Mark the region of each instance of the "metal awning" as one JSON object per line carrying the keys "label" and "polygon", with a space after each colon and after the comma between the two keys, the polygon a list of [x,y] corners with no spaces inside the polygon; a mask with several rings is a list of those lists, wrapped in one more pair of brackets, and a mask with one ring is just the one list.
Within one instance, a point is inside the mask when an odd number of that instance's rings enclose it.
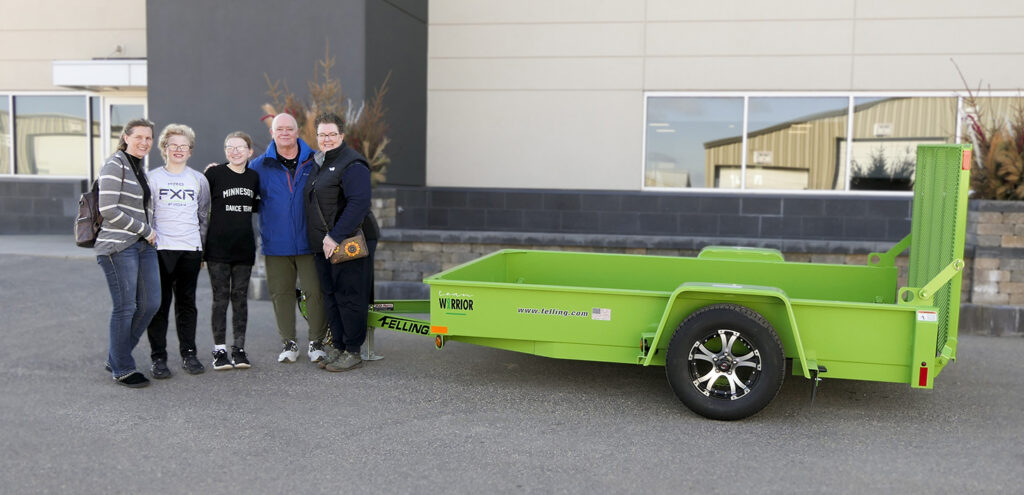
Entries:
{"label": "metal awning", "polygon": [[147,84],[147,59],[100,59],[98,60],[60,60],[52,62],[53,85],[58,86],[77,88],[102,89],[145,88]]}

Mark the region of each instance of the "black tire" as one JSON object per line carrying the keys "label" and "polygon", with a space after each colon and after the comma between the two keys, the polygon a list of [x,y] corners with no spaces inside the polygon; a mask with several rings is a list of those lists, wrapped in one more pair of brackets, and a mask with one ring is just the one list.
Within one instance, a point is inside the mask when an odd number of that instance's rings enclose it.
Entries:
{"label": "black tire", "polygon": [[782,387],[785,371],[785,360],[782,344],[772,325],[760,314],[748,308],[735,304],[716,304],[702,308],[689,315],[677,328],[668,346],[666,358],[666,374],[671,387],[683,404],[696,413],[711,419],[724,420],[738,420],[754,415],[768,405]]}

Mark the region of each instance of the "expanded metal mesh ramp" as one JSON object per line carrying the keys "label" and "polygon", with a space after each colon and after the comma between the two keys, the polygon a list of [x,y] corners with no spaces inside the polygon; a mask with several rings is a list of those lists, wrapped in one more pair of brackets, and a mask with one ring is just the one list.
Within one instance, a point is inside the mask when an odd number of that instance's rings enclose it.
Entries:
{"label": "expanded metal mesh ramp", "polygon": [[[969,172],[971,161],[971,144],[958,145],[920,145],[917,152],[916,175],[914,189],[908,281],[911,287],[922,287],[935,277],[954,260],[963,260],[967,214],[967,192],[969,185]],[[939,313],[938,335],[936,353],[940,353],[950,337],[956,339],[963,272],[959,272],[934,295],[934,303]]]}

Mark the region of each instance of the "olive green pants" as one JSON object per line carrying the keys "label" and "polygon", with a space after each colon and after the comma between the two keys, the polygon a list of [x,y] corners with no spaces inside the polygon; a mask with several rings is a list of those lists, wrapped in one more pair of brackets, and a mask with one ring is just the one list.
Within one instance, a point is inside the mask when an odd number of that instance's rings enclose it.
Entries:
{"label": "olive green pants", "polygon": [[328,327],[324,308],[323,297],[312,254],[296,256],[265,256],[267,284],[274,310],[277,325],[282,341],[296,340],[296,279],[306,296],[309,330],[309,341],[321,341],[326,335]]}

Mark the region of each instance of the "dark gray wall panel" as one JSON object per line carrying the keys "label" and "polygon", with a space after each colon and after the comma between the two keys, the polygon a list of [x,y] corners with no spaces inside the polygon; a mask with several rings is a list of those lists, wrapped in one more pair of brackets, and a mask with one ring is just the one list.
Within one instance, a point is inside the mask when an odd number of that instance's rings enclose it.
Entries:
{"label": "dark gray wall panel", "polygon": [[[200,169],[209,161],[223,161],[222,141],[227,132],[242,130],[251,134],[257,143],[257,152],[262,152],[269,142],[269,134],[259,106],[268,100],[265,73],[273,80],[283,80],[299,97],[308,98],[307,81],[313,77],[315,62],[323,56],[325,40],[329,41],[332,55],[336,57],[334,72],[340,79],[345,93],[356,101],[364,97],[365,65],[365,1],[296,0],[284,3],[264,0],[228,1],[180,0],[172,2],[147,0],[147,31],[149,112],[159,129],[171,121],[190,125],[197,132],[197,144],[190,165]],[[160,163],[159,155],[154,155],[154,166]]]}
{"label": "dark gray wall panel", "polygon": [[373,93],[390,71],[389,91],[385,100],[387,107],[391,141],[386,150],[392,160],[388,171],[387,184],[425,185],[427,36],[427,0],[367,0],[366,5],[366,57],[365,84],[367,97],[372,97]]}

